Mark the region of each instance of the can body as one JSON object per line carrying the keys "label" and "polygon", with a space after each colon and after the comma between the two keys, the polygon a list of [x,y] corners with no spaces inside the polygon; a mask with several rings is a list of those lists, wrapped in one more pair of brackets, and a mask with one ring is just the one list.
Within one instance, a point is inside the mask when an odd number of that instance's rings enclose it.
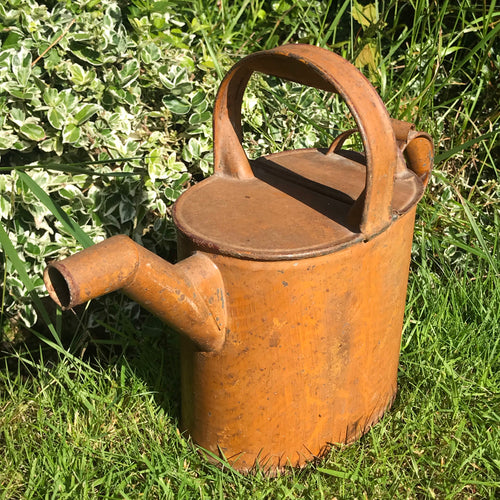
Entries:
{"label": "can body", "polygon": [[[295,260],[263,261],[247,260],[216,254],[209,254],[224,278],[225,302],[228,317],[225,344],[219,352],[209,353],[197,351],[189,340],[184,340],[182,350],[182,424],[197,445],[216,454],[222,453],[238,470],[247,471],[257,464],[266,469],[305,465],[306,461],[325,453],[330,443],[349,443],[364,434],[382,415],[394,399],[415,212],[415,206],[382,233],[365,242],[359,242],[327,255]],[[197,250],[186,236],[179,234],[179,256],[184,257]]]}

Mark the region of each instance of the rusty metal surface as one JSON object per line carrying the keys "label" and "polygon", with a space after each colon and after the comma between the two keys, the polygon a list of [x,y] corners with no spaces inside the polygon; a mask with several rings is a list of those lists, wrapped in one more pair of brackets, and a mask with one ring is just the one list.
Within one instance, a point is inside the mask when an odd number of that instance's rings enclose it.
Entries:
{"label": "rusty metal surface", "polygon": [[[44,276],[51,297],[66,308],[119,288],[182,334],[182,423],[194,442],[217,455],[221,451],[236,469],[247,472],[258,464],[271,473],[288,465],[299,466],[326,452],[330,443],[352,442],[368,430],[392,403],[396,392],[398,359],[416,205],[426,185],[432,165],[433,143],[428,135],[414,130],[414,125],[390,119],[379,97],[366,79],[348,62],[328,51],[311,46],[289,45],[249,56],[235,65],[221,85],[214,111],[215,151],[215,176],[189,189],[175,204],[180,262],[173,266],[124,237],[115,237],[65,260],[51,263]],[[249,163],[241,144],[241,100],[252,71],[262,71],[341,94],[352,111],[364,144],[364,154],[341,149],[344,141],[354,130],[342,134],[328,150],[302,150],[273,154]]]}
{"label": "rusty metal surface", "polygon": [[198,348],[209,351],[221,348],[224,342],[226,316],[223,300],[224,285],[219,271],[205,255],[196,253],[178,264],[173,265],[134,242],[126,236],[120,234],[84,250],[62,261],[50,263],[44,272],[44,281],[47,289],[54,301],[64,309],[69,309],[87,301],[113,291],[120,290],[175,329],[189,337]]}

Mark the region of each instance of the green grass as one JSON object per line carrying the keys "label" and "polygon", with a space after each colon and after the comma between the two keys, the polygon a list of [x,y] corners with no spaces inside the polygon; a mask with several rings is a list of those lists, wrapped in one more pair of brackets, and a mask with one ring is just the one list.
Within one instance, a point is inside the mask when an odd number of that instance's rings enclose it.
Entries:
{"label": "green grass", "polygon": [[23,355],[19,359],[20,373],[1,367],[0,445],[4,452],[0,460],[0,483],[8,498],[46,498],[138,498],[141,493],[147,498],[340,498],[492,498],[499,492],[500,454],[499,335],[500,310],[490,305],[499,303],[500,291],[497,279],[483,266],[484,279],[475,279],[454,273],[441,262],[425,255],[420,262],[414,262],[410,283],[399,376],[399,394],[391,411],[362,439],[351,446],[333,450],[325,460],[275,479],[264,478],[261,474],[245,477],[227,468],[220,469],[204,461],[178,432],[178,409],[176,348],[163,339],[160,330],[150,333],[149,342],[132,346],[110,365],[91,369],[84,364],[62,360],[53,364],[38,361],[35,367],[27,366]]}
{"label": "green grass", "polygon": [[[12,231],[26,214],[20,211],[0,229],[0,244],[3,250],[3,298],[8,294],[5,277],[15,276],[26,292],[19,300],[28,310],[37,307],[40,320],[28,330],[1,308],[2,334],[0,365],[0,498],[238,498],[245,499],[326,498],[497,498],[500,493],[500,268],[499,82],[500,56],[494,43],[500,32],[500,16],[494,2],[386,2],[378,2],[378,15],[365,25],[349,15],[354,2],[281,2],[274,11],[264,0],[221,1],[218,8],[201,1],[175,4],[193,35],[190,48],[202,58],[213,56],[213,74],[219,80],[233,62],[246,53],[292,40],[329,46],[354,61],[368,44],[374,67],[364,67],[394,117],[414,121],[434,136],[437,148],[435,172],[418,210],[399,370],[399,392],[393,407],[371,431],[352,446],[335,448],[325,459],[272,479],[258,472],[245,477],[221,462],[220,467],[207,463],[179,430],[179,370],[177,337],[118,294],[71,313],[54,312],[40,293],[38,270],[31,268],[23,247],[13,242]],[[338,129],[349,125],[344,107],[325,95],[253,77],[248,95],[259,103],[244,110],[246,146],[252,154],[302,146],[310,138],[326,145]],[[11,204],[18,207],[27,200],[52,216],[54,227],[67,238],[86,246],[91,239],[57,203],[56,193],[47,194],[24,164],[13,181],[19,183]],[[86,189],[98,185],[91,163],[54,162],[55,169],[86,177]],[[136,17],[155,11],[154,1],[136,0],[129,7]],[[145,175],[145,171],[118,169],[103,174],[120,182],[120,176]],[[5,179],[14,179],[7,170],[2,170]]]}

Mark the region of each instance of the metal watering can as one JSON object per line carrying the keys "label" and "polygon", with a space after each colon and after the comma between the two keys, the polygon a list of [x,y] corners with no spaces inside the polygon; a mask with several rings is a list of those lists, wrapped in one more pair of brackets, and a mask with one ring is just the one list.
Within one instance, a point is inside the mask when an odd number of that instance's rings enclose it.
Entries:
{"label": "metal watering can", "polygon": [[[187,190],[174,205],[173,217],[178,230],[178,251],[181,261],[173,266],[124,236],[115,236],[62,261],[50,263],[43,276],[50,295],[64,310],[114,290],[121,290],[182,334],[182,426],[200,447],[223,456],[237,469],[245,472],[257,466],[273,472],[286,466],[302,466],[308,461],[325,453],[331,443],[349,443],[361,436],[380,419],[394,399],[415,212],[432,168],[433,146],[429,135],[414,131],[412,124],[391,120],[382,101],[366,78],[347,61],[328,50],[306,45],[288,45],[246,56],[230,70],[220,87],[214,107],[214,175]],[[340,135],[329,149],[303,149],[273,154],[249,161],[241,145],[241,103],[247,83],[254,70],[340,94],[354,116],[364,144],[364,154],[341,149],[351,130]]]}

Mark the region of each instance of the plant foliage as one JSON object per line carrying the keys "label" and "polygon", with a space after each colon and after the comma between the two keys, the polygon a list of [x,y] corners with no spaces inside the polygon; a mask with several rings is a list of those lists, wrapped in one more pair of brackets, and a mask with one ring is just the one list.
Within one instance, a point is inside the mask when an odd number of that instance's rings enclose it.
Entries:
{"label": "plant foliage", "polygon": [[[166,218],[170,202],[178,197],[192,173],[208,173],[210,166],[211,113],[208,108],[214,92],[213,76],[188,46],[191,36],[175,10],[155,7],[141,16],[128,18],[117,2],[55,2],[50,7],[32,0],[12,0],[0,5],[1,48],[0,59],[0,148],[3,174],[0,178],[0,215],[14,244],[29,267],[38,287],[45,260],[63,252],[76,250],[83,243],[75,241],[74,232],[60,224],[53,214],[53,207],[36,192],[49,193],[51,201],[96,242],[108,234],[127,232],[137,239],[148,238],[153,246],[160,240],[171,241],[173,236]],[[26,290],[7,260],[7,295],[3,312],[13,315],[17,311],[26,324],[33,324],[35,317],[29,304],[21,307]],[[21,177],[19,166],[28,172]]]}

